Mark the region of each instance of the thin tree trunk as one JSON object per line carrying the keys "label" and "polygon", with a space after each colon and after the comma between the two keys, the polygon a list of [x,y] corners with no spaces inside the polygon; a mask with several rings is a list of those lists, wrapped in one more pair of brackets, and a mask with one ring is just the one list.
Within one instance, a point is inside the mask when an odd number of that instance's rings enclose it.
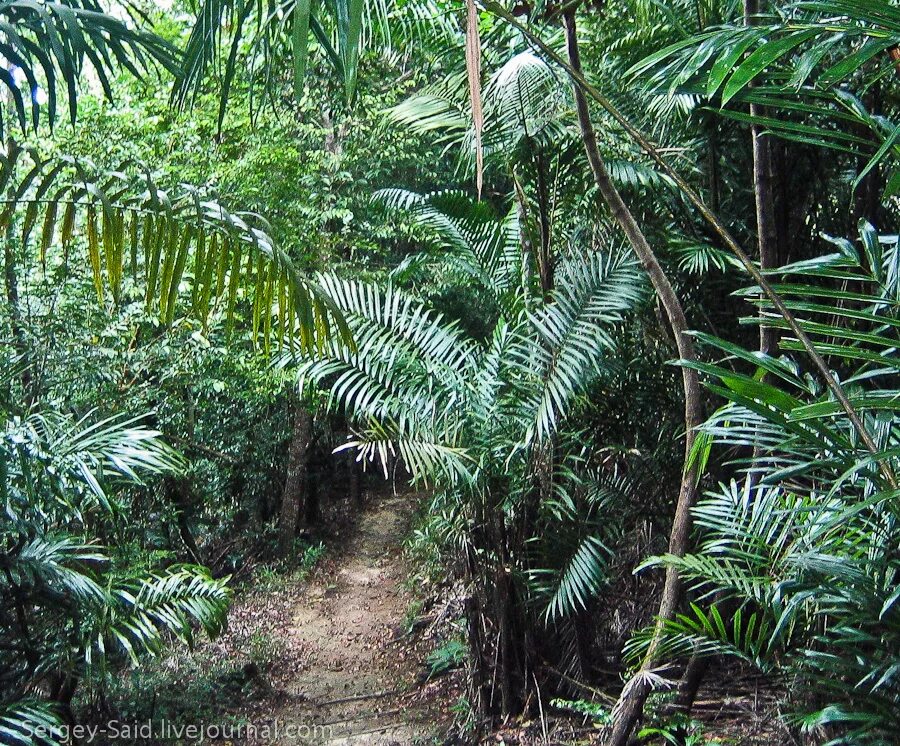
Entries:
{"label": "thin tree trunk", "polygon": [[283,491],[279,524],[278,556],[285,559],[291,551],[296,535],[296,528],[305,489],[309,451],[312,433],[312,416],[301,400],[296,405],[291,443],[289,447],[287,473]]}
{"label": "thin tree trunk", "polygon": [[305,489],[303,513],[303,518],[305,526],[312,526],[318,523],[320,518],[320,503],[319,486],[318,469],[314,468],[307,468],[307,475],[305,483]]}
{"label": "thin tree trunk", "polygon": [[[778,238],[773,193],[772,160],[770,138],[758,124],[751,124],[751,130],[753,161],[753,176],[759,261],[761,270],[765,271],[777,266]],[[775,350],[777,343],[777,333],[775,329],[761,323],[760,327],[759,348],[761,353],[770,354]],[[754,25],[759,9],[758,0],[744,0],[744,21],[747,26]],[[750,116],[754,118],[764,116],[765,110],[757,104],[750,103]]]}
{"label": "thin tree trunk", "polygon": [[[572,82],[583,143],[596,185],[613,216],[624,232],[632,248],[648,275],[668,318],[681,359],[694,362],[696,357],[682,305],[641,229],[612,182],[599,151],[586,97],[576,82]],[[658,614],[656,630],[638,674],[626,685],[616,709],[608,746],[624,746],[642,712],[651,688],[645,675],[655,662],[664,622],[673,618],[681,599],[682,585],[676,569],[669,567],[667,571]],[[691,508],[695,500],[697,475],[696,466],[684,469],[669,544],[669,553],[678,556],[684,555],[688,549],[691,527]],[[695,371],[682,366],[682,379],[685,402],[685,465],[694,442],[696,428],[701,422],[700,384]],[[582,72],[574,11],[569,9],[565,14],[567,49],[570,63],[575,72]]]}
{"label": "thin tree trunk", "polygon": [[543,297],[546,299],[554,288],[555,281],[554,274],[554,262],[551,252],[551,233],[550,218],[547,208],[549,197],[546,180],[544,159],[539,149],[536,158],[536,171],[537,175],[536,182],[538,193],[538,202],[540,237],[540,258],[539,265],[541,286]]}
{"label": "thin tree trunk", "polygon": [[[754,197],[759,264],[762,272],[773,268],[778,265],[778,224],[774,196],[774,166],[772,154],[772,142],[761,126],[751,122],[751,133]],[[708,667],[707,662],[694,655],[690,660],[679,684],[673,708],[680,713],[686,715],[690,713],[697,692]],[[759,352],[768,355],[773,354],[777,348],[778,330],[761,322],[759,329]],[[759,0],[744,0],[744,23],[748,26],[754,25],[759,11]],[[763,117],[766,113],[764,108],[752,102],[748,107],[751,118]],[[753,453],[754,462],[761,456],[760,448],[755,447]],[[757,478],[755,470],[751,478]]]}
{"label": "thin tree trunk", "polygon": [[710,117],[708,128],[709,128],[707,162],[710,203],[711,208],[714,212],[718,212],[720,205],[720,199],[721,185],[719,163],[718,134],[715,121]]}
{"label": "thin tree trunk", "polygon": [[535,247],[528,215],[525,192],[513,170],[514,193],[516,198],[517,215],[519,222],[519,235],[522,252],[522,280],[524,285],[528,276],[531,261],[533,260],[539,274],[541,273],[541,265],[540,256]]}
{"label": "thin tree trunk", "polygon": [[165,493],[174,506],[179,535],[193,563],[202,564],[200,551],[190,526],[190,517],[193,512],[194,500],[191,494],[191,488],[189,482],[184,477],[174,477],[165,479]]}

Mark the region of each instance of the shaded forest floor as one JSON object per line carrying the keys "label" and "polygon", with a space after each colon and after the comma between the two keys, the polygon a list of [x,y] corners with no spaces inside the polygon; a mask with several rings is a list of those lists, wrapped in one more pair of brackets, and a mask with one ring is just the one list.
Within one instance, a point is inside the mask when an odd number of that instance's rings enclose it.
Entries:
{"label": "shaded forest floor", "polygon": [[[112,694],[105,715],[124,720],[216,725],[221,730],[206,741],[249,745],[301,743],[340,745],[407,746],[445,743],[449,731],[457,734],[454,743],[470,742],[453,724],[464,687],[462,669],[429,678],[428,658],[454,635],[449,619],[462,608],[451,599],[426,599],[406,581],[411,575],[402,544],[418,505],[418,495],[375,495],[361,511],[351,511],[346,503],[335,504],[326,523],[330,540],[324,553],[314,545],[294,561],[294,569],[283,574],[261,566],[238,588],[226,632],[189,653],[177,653],[127,675]],[[792,743],[776,718],[776,695],[757,675],[714,670],[700,691],[695,716],[702,726],[689,743],[758,746]],[[589,717],[574,715],[570,708],[553,702],[537,717],[510,722],[487,737],[485,743],[520,744],[601,744],[601,732]],[[173,743],[173,739],[135,739],[134,743]],[[569,696],[595,699],[587,687]],[[435,604],[426,614],[422,604]],[[604,703],[610,696],[596,693]]]}
{"label": "shaded forest floor", "polygon": [[446,680],[429,682],[421,661],[429,650],[424,641],[417,642],[404,626],[415,597],[402,586],[406,574],[400,542],[415,506],[415,496],[379,496],[358,518],[336,555],[325,562],[293,597],[290,603],[268,618],[277,626],[279,639],[288,652],[274,661],[266,673],[269,685],[281,696],[274,708],[268,700],[248,709],[247,718],[257,724],[278,722],[280,733],[295,725],[297,733],[309,733],[312,742],[330,744],[398,744],[429,743],[446,729]]}

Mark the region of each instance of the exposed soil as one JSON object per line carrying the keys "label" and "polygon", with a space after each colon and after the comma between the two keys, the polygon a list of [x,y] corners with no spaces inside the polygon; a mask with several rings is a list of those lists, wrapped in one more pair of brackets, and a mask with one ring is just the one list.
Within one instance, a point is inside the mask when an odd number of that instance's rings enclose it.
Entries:
{"label": "exposed soil", "polygon": [[402,586],[405,571],[400,543],[414,508],[415,495],[379,496],[360,516],[338,551],[306,584],[299,586],[288,607],[275,617],[282,629],[274,630],[286,653],[267,675],[272,687],[282,693],[273,709],[269,700],[265,715],[248,713],[256,725],[276,724],[281,735],[291,730],[297,735],[265,739],[263,743],[388,744],[429,743],[440,733],[447,714],[441,709],[440,682],[427,683],[421,661],[426,651],[416,649],[401,624],[413,598]]}
{"label": "exposed soil", "polygon": [[[368,744],[385,746],[442,743],[454,716],[447,709],[464,692],[463,670],[429,681],[424,661],[447,631],[441,626],[461,610],[450,598],[442,610],[433,605],[427,613],[412,604],[423,599],[403,583],[410,573],[401,546],[419,495],[375,495],[363,510],[352,513],[342,504],[338,519],[329,522],[330,548],[310,576],[286,575],[267,581],[261,574],[256,586],[243,586],[230,613],[228,632],[202,646],[188,658],[173,656],[162,663],[165,685],[151,687],[154,707],[159,694],[160,716],[178,710],[187,722],[227,722],[248,727],[237,737],[210,740],[235,744]],[[705,736],[744,746],[766,746],[792,742],[777,718],[777,691],[753,673],[713,670],[701,691],[693,716],[703,723]],[[545,702],[540,712],[503,724],[479,742],[526,746],[603,743],[602,732],[587,719]],[[593,698],[595,692],[586,687],[569,696]],[[476,743],[476,739],[458,734],[455,743]]]}

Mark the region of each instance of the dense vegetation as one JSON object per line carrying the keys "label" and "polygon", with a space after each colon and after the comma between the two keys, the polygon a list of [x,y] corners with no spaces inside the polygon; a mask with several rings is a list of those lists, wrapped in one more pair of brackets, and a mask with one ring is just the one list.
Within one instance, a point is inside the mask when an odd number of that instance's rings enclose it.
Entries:
{"label": "dense vegetation", "polygon": [[[415,572],[460,595],[467,689],[450,734],[472,743],[502,722],[539,716],[561,699],[596,721],[601,743],[623,746],[634,736],[692,744],[691,709],[704,678],[755,668],[776,694],[784,731],[805,744],[892,744],[900,721],[900,249],[898,245],[900,10],[888,0],[525,2],[176,0],[173,4],[0,0],[3,276],[0,352],[0,743],[37,743],[36,726],[75,722],[99,705],[123,670],[226,625],[230,600],[251,573],[300,561],[330,493],[409,482],[424,501],[406,545]],[[605,693],[604,706],[574,701],[586,691]]]}

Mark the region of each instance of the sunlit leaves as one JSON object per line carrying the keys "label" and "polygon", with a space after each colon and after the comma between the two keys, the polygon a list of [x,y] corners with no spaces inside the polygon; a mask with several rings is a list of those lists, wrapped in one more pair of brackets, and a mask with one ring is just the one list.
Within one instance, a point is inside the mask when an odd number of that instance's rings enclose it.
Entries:
{"label": "sunlit leaves", "polygon": [[[148,173],[97,170],[92,163],[65,158],[47,161],[14,147],[8,156],[0,156],[0,186],[13,196],[3,202],[0,225],[5,227],[22,214],[22,241],[37,254],[45,270],[51,249],[63,267],[84,266],[90,271],[98,300],[119,305],[126,279],[142,288],[147,311],[168,327],[182,313],[206,322],[214,311],[233,324],[239,297],[249,304],[253,339],[268,351],[273,340],[281,347],[293,341],[307,349],[320,344],[335,330],[346,341],[348,332],[327,298],[298,271],[287,255],[276,246],[267,233],[265,222],[257,215],[229,211],[209,195],[184,185],[174,192],[165,191]],[[33,226],[42,225],[37,246],[32,246]],[[181,303],[186,283],[190,286],[190,304]]]}

